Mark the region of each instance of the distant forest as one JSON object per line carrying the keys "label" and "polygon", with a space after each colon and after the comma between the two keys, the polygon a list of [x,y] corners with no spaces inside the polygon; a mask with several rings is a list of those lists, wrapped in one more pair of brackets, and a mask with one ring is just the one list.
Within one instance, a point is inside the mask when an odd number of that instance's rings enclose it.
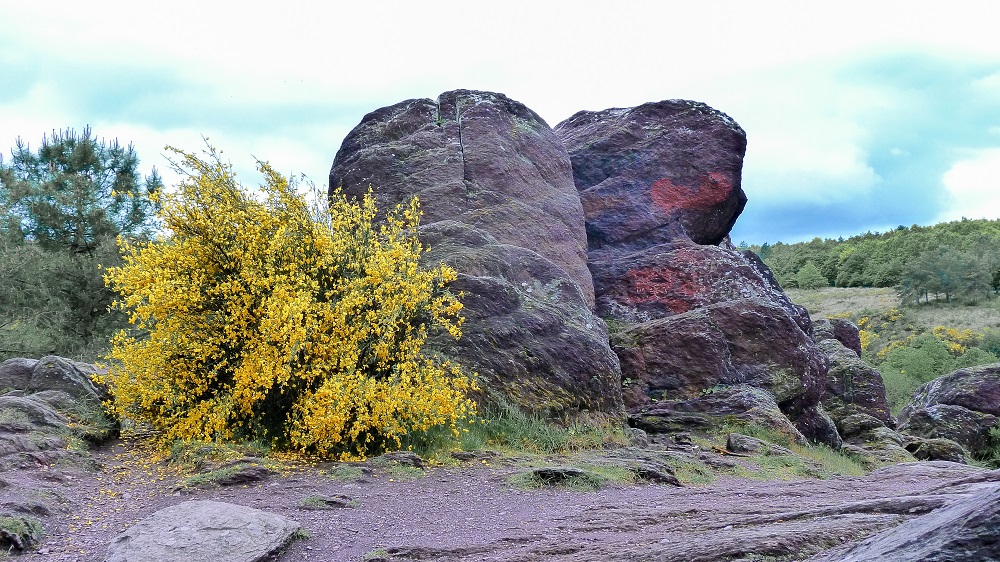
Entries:
{"label": "distant forest", "polygon": [[968,302],[973,303],[1000,294],[1000,220],[962,220],[930,226],[902,226],[884,233],[870,232],[845,239],[827,239],[815,238],[809,242],[786,244],[779,242],[754,247],[741,242],[740,247],[757,253],[772,270],[783,287],[809,289],[827,286],[848,287],[897,287],[904,303],[917,303],[932,300]]}

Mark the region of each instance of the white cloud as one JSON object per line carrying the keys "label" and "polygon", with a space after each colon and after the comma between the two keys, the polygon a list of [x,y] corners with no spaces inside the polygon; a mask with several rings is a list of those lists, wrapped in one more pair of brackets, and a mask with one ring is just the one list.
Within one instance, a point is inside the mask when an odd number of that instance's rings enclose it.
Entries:
{"label": "white cloud", "polygon": [[966,158],[955,163],[941,178],[949,196],[949,206],[938,216],[938,221],[956,220],[962,217],[973,219],[983,218],[994,219],[1000,218],[1000,147],[976,151]]}

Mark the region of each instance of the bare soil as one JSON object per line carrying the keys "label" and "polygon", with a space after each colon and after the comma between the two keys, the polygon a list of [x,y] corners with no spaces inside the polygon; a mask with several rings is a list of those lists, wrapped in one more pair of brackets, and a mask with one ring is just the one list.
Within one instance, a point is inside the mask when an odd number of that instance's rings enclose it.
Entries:
{"label": "bare soil", "polygon": [[[910,463],[883,468],[865,477],[786,481],[759,481],[723,476],[711,484],[681,487],[646,483],[611,487],[588,492],[557,488],[521,490],[508,483],[509,476],[523,470],[524,459],[489,459],[423,469],[402,468],[392,465],[339,468],[334,464],[298,465],[250,484],[183,487],[184,476],[153,457],[149,449],[116,440],[92,451],[95,463],[90,469],[71,463],[49,467],[27,467],[0,472],[1,496],[34,498],[46,533],[39,548],[14,559],[101,562],[113,537],[159,509],[190,499],[210,499],[245,505],[280,514],[299,522],[308,537],[295,540],[279,557],[278,561],[406,561],[417,560],[534,562],[600,560],[721,561],[804,560],[821,551],[849,543],[972,493],[984,482],[1000,481],[1000,473],[951,463]],[[346,506],[315,510],[318,498],[338,500]],[[554,466],[568,462],[565,457],[542,460]]]}

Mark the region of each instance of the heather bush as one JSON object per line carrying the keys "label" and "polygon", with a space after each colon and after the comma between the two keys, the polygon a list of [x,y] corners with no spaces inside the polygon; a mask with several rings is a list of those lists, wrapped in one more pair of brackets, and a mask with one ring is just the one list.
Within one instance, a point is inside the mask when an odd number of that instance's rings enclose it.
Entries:
{"label": "heather bush", "polygon": [[424,251],[415,234],[419,215],[417,200],[396,209],[376,225],[377,210],[371,194],[356,203],[335,192],[327,205],[311,206],[284,177],[262,162],[259,167],[264,179],[259,200],[237,183],[231,168],[210,148],[203,157],[176,150],[178,171],[187,174],[174,193],[163,195],[161,217],[167,233],[148,243],[121,242],[124,264],[107,271],[106,281],[121,295],[117,305],[128,313],[133,330],[114,337],[108,381],[114,394],[109,406],[117,416],[151,424],[168,439],[215,441],[250,440],[347,460],[399,446],[404,436],[446,425],[456,432],[457,423],[474,411],[467,393],[475,384],[459,365],[424,353],[423,344],[431,331],[443,331],[460,338],[461,304],[446,286],[457,274],[446,265],[423,266],[418,262]]}

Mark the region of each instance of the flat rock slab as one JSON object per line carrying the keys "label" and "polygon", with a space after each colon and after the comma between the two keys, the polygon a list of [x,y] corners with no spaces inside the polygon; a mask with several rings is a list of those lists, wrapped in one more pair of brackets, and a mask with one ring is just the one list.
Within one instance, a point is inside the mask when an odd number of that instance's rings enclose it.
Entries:
{"label": "flat rock slab", "polygon": [[810,559],[813,562],[870,562],[890,560],[896,562],[976,562],[1000,559],[1000,485],[994,483],[973,492],[966,497],[952,502],[948,506],[912,520],[865,540],[846,551],[838,550]]}
{"label": "flat rock slab", "polygon": [[286,517],[239,505],[212,501],[188,501],[158,511],[115,538],[109,547],[105,562],[255,562],[268,558],[289,543],[300,525]]}

